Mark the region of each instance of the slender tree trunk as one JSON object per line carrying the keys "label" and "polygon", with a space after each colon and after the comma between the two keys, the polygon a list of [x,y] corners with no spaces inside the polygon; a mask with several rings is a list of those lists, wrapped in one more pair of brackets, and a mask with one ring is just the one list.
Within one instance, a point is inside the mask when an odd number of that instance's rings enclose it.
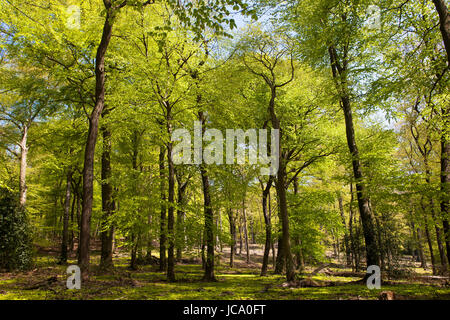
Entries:
{"label": "slender tree trunk", "polygon": [[238,232],[239,230],[239,256],[243,255],[242,254],[243,246],[243,244],[242,223],[241,219],[239,219]]}
{"label": "slender tree trunk", "polygon": [[70,218],[71,228],[71,235],[70,246],[69,250],[71,253],[74,249],[75,236],[74,233],[74,216],[76,200],[76,193],[72,193],[75,195],[72,198],[72,202]]}
{"label": "slender tree trunk", "polygon": [[[113,227],[110,220],[114,210],[113,195],[113,188],[110,181],[111,175],[111,161],[110,157],[111,153],[111,132],[105,125],[101,129],[103,137],[102,167],[101,173],[102,183],[101,187],[102,201],[102,210],[101,233],[101,252],[100,269],[106,270],[113,267],[112,251],[113,243]],[[103,118],[107,113],[107,108],[103,113]]]}
{"label": "slender tree trunk", "polygon": [[266,276],[269,260],[269,255],[272,242],[272,235],[271,218],[268,212],[267,200],[269,195],[273,180],[273,176],[270,176],[265,188],[263,188],[262,201],[262,206],[265,225],[265,242],[263,260],[261,272],[261,276]]}
{"label": "slender tree trunk", "polygon": [[[438,248],[439,253],[440,257],[442,273],[447,270],[447,258],[445,254],[445,250],[442,241],[441,229],[439,226],[439,222],[436,216],[435,211],[435,203],[433,197],[434,196],[430,196],[430,210],[432,219],[435,229]],[[424,156],[425,178],[427,185],[431,186],[431,172],[429,167],[427,155],[425,153]]]}
{"label": "slender tree trunk", "polygon": [[255,226],[255,223],[253,219],[252,218],[250,222],[251,232],[251,244],[256,244]]}
{"label": "slender tree trunk", "polygon": [[234,258],[236,250],[236,218],[233,214],[232,208],[228,208],[228,214],[230,230],[231,241],[230,256],[230,268],[233,268],[234,264]]}
{"label": "slender tree trunk", "polygon": [[132,246],[131,250],[130,269],[133,270],[137,270],[137,254],[139,246],[140,238],[139,236],[135,236],[137,235],[133,232],[132,231],[131,238]]}
{"label": "slender tree trunk", "polygon": [[70,207],[71,193],[71,189],[72,171],[69,167],[67,174],[66,183],[66,190],[64,206],[63,228],[62,235],[62,241],[61,250],[60,263],[63,264],[67,263],[68,255],[68,249],[69,229]]}
{"label": "slender tree trunk", "polygon": [[447,258],[445,254],[445,250],[441,239],[442,239],[441,229],[439,227],[438,222],[436,216],[434,212],[434,202],[435,201],[431,200],[431,210],[432,220],[435,227],[436,237],[438,248],[441,264],[441,271],[444,272],[447,270]]}
{"label": "slender tree trunk", "polygon": [[205,228],[204,239],[204,243],[206,247],[205,267],[205,271],[203,279],[206,281],[215,281],[214,268],[214,246],[213,223],[214,223],[213,214],[211,206],[210,194],[209,185],[209,179],[206,170],[202,165],[201,169],[202,183],[203,187],[204,201]]}
{"label": "slender tree trunk", "polygon": [[346,224],[344,212],[342,195],[340,193],[338,196],[338,201],[339,209],[341,217],[345,232],[344,233],[344,242],[346,257],[346,262],[347,266],[351,266],[351,252],[349,242],[349,238],[347,226]]}
{"label": "slender tree trunk", "polygon": [[[297,269],[302,272],[304,269],[304,261],[303,252],[301,246],[301,241],[300,236],[301,235],[297,234],[294,239],[296,247],[297,247],[296,254],[296,259]],[[293,182],[294,190],[294,194],[297,196],[299,192],[298,189],[298,177],[295,177],[294,181]],[[339,253],[338,256],[339,258]]]}
{"label": "slender tree trunk", "polygon": [[379,219],[375,213],[374,216],[376,228],[376,232],[378,244],[378,247],[380,251],[380,268],[381,270],[385,270],[385,255],[389,256],[388,247],[387,249],[387,244],[383,245],[382,238],[382,232],[381,225]]}
{"label": "slender tree trunk", "polygon": [[416,228],[415,224],[413,221],[411,224],[411,228],[413,232],[413,237],[414,239],[417,243],[417,248],[418,258],[421,263],[421,268],[427,269],[426,268],[426,262],[423,251],[421,235],[421,231],[420,228]]}
{"label": "slender tree trunk", "polygon": [[422,230],[419,228],[417,228],[417,238],[419,250],[419,255],[421,263],[421,268],[422,268],[426,269],[427,267],[426,259],[425,256],[422,243]]}
{"label": "slender tree trunk", "polygon": [[[138,165],[139,147],[139,132],[135,129],[132,136],[132,144],[131,163],[133,171],[132,172],[132,178],[135,190],[139,190],[139,169]],[[138,251],[141,247],[141,236],[136,230],[132,229],[131,232],[131,244],[132,242],[131,253],[130,268],[133,270],[137,270],[137,262],[138,258],[142,257],[142,254]],[[138,206],[137,210],[140,211],[140,209]],[[112,253],[112,247],[111,250]]]}
{"label": "slender tree trunk", "polygon": [[353,227],[353,211],[354,210],[350,209],[349,227],[350,243],[351,252],[352,260],[352,269],[356,270],[356,249],[354,236]]}
{"label": "slender tree trunk", "polygon": [[301,272],[303,272],[305,268],[305,260],[302,247],[302,241],[299,237],[298,239],[298,243],[297,244],[299,248],[298,251],[298,270]]}
{"label": "slender tree trunk", "polygon": [[182,252],[184,248],[184,238],[185,240],[184,226],[185,212],[183,208],[185,204],[185,199],[186,189],[189,181],[182,183],[180,175],[176,174],[177,184],[178,184],[177,195],[177,208],[176,231],[176,260],[181,262],[182,256]]}
{"label": "slender tree trunk", "polygon": [[202,269],[205,270],[206,266],[206,231],[204,227],[203,230],[201,241],[201,251],[202,265]]}
{"label": "slender tree trunk", "polygon": [[358,255],[359,257],[357,242],[358,244],[359,238],[357,234],[357,233],[353,232],[353,228],[354,214],[353,206],[354,198],[353,188],[353,184],[351,182],[350,186],[350,190],[351,198],[349,206],[350,215],[349,222],[349,229],[351,245],[351,249],[354,262],[355,271],[358,272],[359,270],[359,260]]}
{"label": "slender tree trunk", "polygon": [[[430,256],[432,267],[433,276],[437,274],[436,264],[433,247],[431,237],[428,226],[428,224],[425,220],[425,233],[429,250],[430,252]],[[426,221],[426,216],[425,219]]]}
{"label": "slender tree trunk", "polygon": [[[220,239],[219,232],[220,234],[219,227],[219,218],[221,214],[220,211],[219,211],[215,220],[215,227],[217,231],[216,234],[215,242],[217,250],[220,250]],[[220,256],[219,254],[219,258],[220,260]]]}
{"label": "slender tree trunk", "polygon": [[250,263],[249,244],[248,234],[247,221],[247,217],[245,203],[245,194],[242,202],[242,206],[243,228],[245,240],[246,254],[246,261],[248,265]]}
{"label": "slender tree trunk", "polygon": [[220,236],[219,235],[221,235],[223,231],[222,227],[222,215],[220,211],[218,215],[218,239],[220,251],[222,254],[223,250],[223,244]]}
{"label": "slender tree trunk", "polygon": [[[175,185],[175,176],[174,165],[172,159],[172,144],[170,141],[167,146],[168,166],[168,200],[169,204],[168,211],[168,237],[169,239],[168,258],[167,265],[168,263],[167,274],[168,280],[172,282],[175,281],[175,255],[174,257],[175,249],[174,218],[174,207]],[[169,134],[172,132],[169,130]]]}
{"label": "slender tree trunk", "polygon": [[[274,241],[273,237],[271,237],[271,241],[272,259],[272,268],[275,269],[276,257]],[[271,221],[272,214],[271,199],[271,195],[269,191],[268,197],[268,201],[269,217]]]}
{"label": "slender tree trunk", "polygon": [[80,248],[79,243],[80,243],[81,225],[81,214],[82,208],[81,210],[82,205],[81,202],[82,204],[81,196],[82,198],[81,192],[79,189],[76,194],[76,199],[77,197],[76,204],[76,212],[77,222],[78,232],[77,237],[78,237],[77,256],[77,260],[79,261],[80,252]]}
{"label": "slender tree trunk", "polygon": [[166,223],[166,205],[165,176],[165,155],[164,148],[160,146],[159,161],[160,189],[161,197],[160,220],[160,271],[165,271],[167,266],[166,251],[167,230]]}
{"label": "slender tree trunk", "polygon": [[282,274],[284,271],[285,267],[285,263],[283,247],[282,235],[279,235],[277,241],[277,252],[275,265],[274,274]]}
{"label": "slender tree trunk", "polygon": [[152,241],[152,234],[151,230],[152,222],[153,218],[151,213],[150,213],[147,218],[147,221],[149,229],[147,236],[147,249],[146,256],[148,261],[151,261],[148,259],[151,259],[153,246]]}
{"label": "slender tree trunk", "polygon": [[26,202],[27,191],[26,178],[27,161],[28,149],[27,143],[28,137],[28,127],[24,125],[23,129],[20,144],[21,153],[20,158],[20,171],[19,182],[20,206],[23,207],[25,206]]}
{"label": "slender tree trunk", "polygon": [[205,271],[203,279],[206,281],[216,281],[214,273],[214,237],[213,228],[214,222],[213,213],[211,205],[209,180],[206,169],[203,164],[200,167],[202,180],[204,199],[205,230],[206,242],[207,250],[206,254],[206,258]]}

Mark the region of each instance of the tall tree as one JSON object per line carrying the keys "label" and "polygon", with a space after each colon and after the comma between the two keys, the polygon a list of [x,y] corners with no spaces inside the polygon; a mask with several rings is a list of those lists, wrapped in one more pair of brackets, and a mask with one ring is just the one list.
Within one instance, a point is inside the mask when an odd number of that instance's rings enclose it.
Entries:
{"label": "tall tree", "polygon": [[[313,4],[307,4],[303,1],[297,1],[291,5],[287,11],[287,17],[297,33],[302,49],[306,48],[306,57],[311,61],[319,62],[323,65],[324,58],[328,59],[337,97],[345,119],[345,128],[347,143],[351,158],[359,210],[361,217],[366,248],[366,259],[367,265],[380,265],[379,248],[377,242],[373,213],[371,209],[359,150],[356,137],[352,104],[355,88],[352,88],[352,84],[357,83],[360,75],[353,72],[353,68],[365,55],[363,49],[364,39],[362,33],[365,21],[360,13],[365,7],[366,3],[354,1],[337,1],[319,1]],[[294,15],[304,4],[306,8],[301,19]]]}
{"label": "tall tree", "polygon": [[[250,72],[263,79],[268,87],[270,92],[270,98],[267,110],[273,129],[278,130],[279,134],[279,142],[278,150],[271,150],[272,154],[277,157],[278,166],[276,174],[275,185],[279,203],[279,210],[282,229],[282,239],[283,257],[286,267],[286,276],[288,281],[294,280],[295,276],[295,272],[292,257],[289,230],[289,224],[287,202],[286,192],[287,180],[287,174],[286,170],[288,154],[287,150],[283,148],[282,144],[283,138],[279,116],[277,114],[276,109],[277,89],[281,88],[289,84],[294,78],[294,66],[292,53],[290,48],[285,46],[277,50],[276,46],[281,44],[279,43],[271,42],[271,39],[265,39],[264,36],[258,38],[257,50],[248,57],[251,60],[250,64],[243,56],[243,61]],[[287,80],[281,81],[277,80],[276,71],[277,64],[282,64],[285,58],[290,59],[290,68]],[[255,62],[258,66],[255,70]],[[259,71],[262,66],[263,71]]]}
{"label": "tall tree", "polygon": [[[450,267],[450,228],[449,224],[450,192],[450,111],[450,103],[444,103],[441,108],[442,123],[441,142],[441,199],[440,203],[443,222],[443,227],[447,253],[448,264]],[[440,29],[447,54],[448,64],[448,68],[450,68],[450,14],[447,6],[444,0],[432,0],[435,6],[439,16],[439,21]]]}
{"label": "tall tree", "polygon": [[8,147],[8,150],[20,160],[19,187],[19,202],[22,207],[26,206],[27,192],[27,185],[26,181],[27,175],[29,144],[29,131],[31,127],[39,118],[43,118],[51,113],[52,101],[49,90],[45,89],[44,81],[48,81],[37,71],[32,69],[28,71],[26,66],[21,66],[19,61],[12,59],[10,63],[15,64],[19,63],[18,69],[14,70],[2,68],[2,95],[0,98],[0,121],[4,121],[9,124],[11,130],[7,130],[5,135],[10,145],[17,145],[20,150],[19,154],[14,148]]}
{"label": "tall tree", "polygon": [[90,242],[90,225],[92,212],[94,188],[94,158],[99,126],[99,120],[104,108],[105,98],[105,82],[106,78],[105,65],[105,59],[108,47],[111,40],[114,21],[114,17],[120,9],[127,5],[127,0],[117,5],[113,5],[112,0],[103,0],[106,13],[100,44],[97,49],[95,67],[95,92],[94,97],[95,105],[89,117],[89,126],[88,135],[85,147],[83,174],[83,185],[82,208],[80,231],[78,263],[82,271],[82,276],[85,281],[89,278]]}

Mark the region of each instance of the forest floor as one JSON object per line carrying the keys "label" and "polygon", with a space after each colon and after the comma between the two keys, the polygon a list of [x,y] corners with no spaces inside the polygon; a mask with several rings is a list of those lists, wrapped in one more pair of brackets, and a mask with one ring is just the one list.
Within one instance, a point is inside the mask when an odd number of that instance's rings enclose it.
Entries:
{"label": "forest floor", "polygon": [[[35,300],[48,299],[52,300],[71,299],[95,300],[99,299],[116,300],[173,300],[177,299],[190,300],[282,300],[286,299],[297,300],[356,300],[379,299],[381,291],[393,291],[396,299],[450,299],[450,282],[448,277],[432,277],[430,270],[420,269],[411,262],[411,257],[405,259],[405,269],[408,273],[393,279],[383,279],[381,289],[369,290],[365,284],[353,283],[363,277],[364,273],[356,273],[330,258],[330,265],[313,275],[313,271],[318,266],[307,266],[303,278],[311,279],[309,283],[318,287],[300,287],[287,284],[284,276],[273,274],[272,264],[269,265],[268,276],[260,277],[261,257],[262,251],[260,247],[254,245],[251,251],[251,262],[247,265],[245,253],[236,257],[234,269],[228,266],[228,255],[226,248],[217,262],[215,272],[218,282],[201,282],[203,272],[200,260],[194,257],[183,259],[183,262],[176,265],[176,273],[177,281],[172,283],[168,282],[164,273],[158,271],[158,265],[144,265],[135,270],[129,270],[129,256],[120,250],[114,257],[114,270],[106,273],[98,271],[99,251],[94,249],[91,256],[92,270],[90,280],[83,283],[80,290],[66,290],[67,265],[57,265],[58,253],[56,249],[46,248],[38,251],[34,269],[27,272],[0,273],[0,300],[14,300],[18,299]],[[73,254],[67,264],[77,264]]]}

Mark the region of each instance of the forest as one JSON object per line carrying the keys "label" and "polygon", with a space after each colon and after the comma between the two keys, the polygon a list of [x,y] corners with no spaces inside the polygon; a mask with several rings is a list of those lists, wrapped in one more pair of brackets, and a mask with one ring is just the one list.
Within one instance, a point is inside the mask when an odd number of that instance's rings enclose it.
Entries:
{"label": "forest", "polygon": [[450,5],[442,0],[0,0],[0,300],[416,300],[450,300]]}

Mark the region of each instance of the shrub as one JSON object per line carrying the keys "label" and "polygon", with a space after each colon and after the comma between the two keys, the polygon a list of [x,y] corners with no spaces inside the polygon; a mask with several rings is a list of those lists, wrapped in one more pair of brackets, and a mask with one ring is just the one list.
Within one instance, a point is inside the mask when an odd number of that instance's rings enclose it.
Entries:
{"label": "shrub", "polygon": [[20,207],[17,197],[14,193],[7,189],[0,187],[0,268],[8,271],[17,270],[26,270],[32,267],[32,251],[31,230],[25,210]]}

